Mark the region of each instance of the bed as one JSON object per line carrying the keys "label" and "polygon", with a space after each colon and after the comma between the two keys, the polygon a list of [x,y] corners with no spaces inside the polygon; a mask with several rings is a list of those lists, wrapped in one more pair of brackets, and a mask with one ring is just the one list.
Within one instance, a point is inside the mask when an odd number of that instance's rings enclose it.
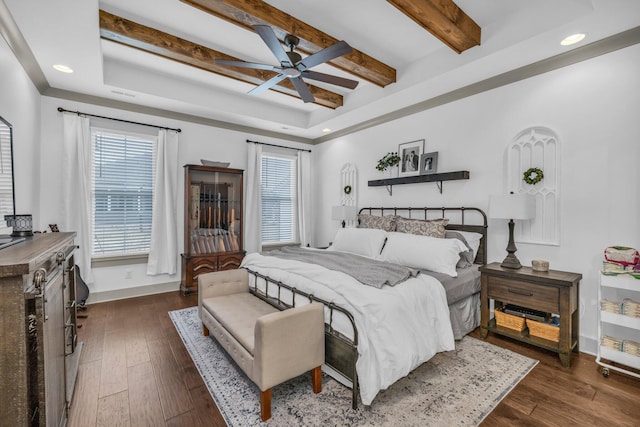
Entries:
{"label": "bed", "polygon": [[[241,266],[250,272],[251,293],[280,308],[298,306],[317,300],[325,305],[326,371],[332,376],[353,389],[352,406],[356,409],[359,395],[364,405],[370,405],[378,392],[386,388],[437,353],[454,349],[454,339],[459,339],[479,325],[479,301],[480,283],[477,265],[486,263],[486,215],[478,208],[362,208],[359,214],[360,224],[358,229],[341,229],[329,250],[295,250],[288,254],[248,254]],[[328,267],[315,263],[324,257],[338,259],[338,263],[357,266],[362,261],[361,269],[376,281],[380,275],[376,269],[393,270],[392,265],[410,264],[413,257],[419,265],[404,267],[410,270],[408,278],[395,286],[389,285],[393,279],[384,278],[384,285],[366,282],[366,278],[354,277],[340,265]],[[450,271],[451,261],[442,271],[438,254],[433,255],[430,245],[447,247],[442,254],[461,251],[455,273]],[[465,268],[461,268],[463,249],[472,249],[457,233],[464,233],[464,237],[479,236]],[[430,226],[444,227],[445,239],[417,236],[425,226]],[[431,272],[421,264],[425,259],[421,254],[431,252],[427,267],[436,264]],[[359,247],[358,251],[371,251],[365,254],[356,253],[350,245]],[[360,258],[389,258],[372,260],[356,260],[353,256]],[[315,259],[311,262],[306,261],[309,256]],[[397,232],[401,224],[405,228]],[[406,274],[400,268],[398,274]]]}

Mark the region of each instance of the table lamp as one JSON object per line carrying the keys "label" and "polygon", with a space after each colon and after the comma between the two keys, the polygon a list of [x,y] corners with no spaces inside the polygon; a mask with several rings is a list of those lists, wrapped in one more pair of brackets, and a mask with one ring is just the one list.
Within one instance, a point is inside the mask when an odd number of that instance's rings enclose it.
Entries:
{"label": "table lamp", "polygon": [[517,250],[514,240],[514,230],[515,224],[514,219],[523,220],[533,219],[535,215],[535,199],[531,196],[527,194],[510,194],[506,195],[491,195],[489,201],[489,218],[509,219],[509,241],[506,249],[508,254],[500,266],[505,268],[518,269],[522,266],[515,254]]}
{"label": "table lamp", "polygon": [[356,206],[347,206],[343,205],[339,206],[332,206],[332,220],[342,220],[342,228],[345,228],[346,222],[348,220],[357,220],[357,210]]}

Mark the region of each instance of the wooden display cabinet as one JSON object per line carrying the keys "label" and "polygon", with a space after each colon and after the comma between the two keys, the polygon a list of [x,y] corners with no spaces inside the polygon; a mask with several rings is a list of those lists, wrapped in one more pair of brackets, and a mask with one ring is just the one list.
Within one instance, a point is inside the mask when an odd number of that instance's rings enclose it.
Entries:
{"label": "wooden display cabinet", "polygon": [[198,276],[205,273],[238,268],[245,254],[243,246],[243,170],[195,165],[185,165],[185,207],[184,252],[182,256],[182,267],[181,290],[184,295],[197,292],[198,287]]}

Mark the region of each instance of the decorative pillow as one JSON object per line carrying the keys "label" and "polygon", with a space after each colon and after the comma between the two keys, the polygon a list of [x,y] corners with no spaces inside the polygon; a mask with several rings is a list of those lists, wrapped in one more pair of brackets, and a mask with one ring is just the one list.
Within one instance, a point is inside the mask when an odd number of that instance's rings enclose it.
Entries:
{"label": "decorative pillow", "polygon": [[372,258],[379,258],[381,251],[386,239],[388,233],[383,230],[363,228],[340,228],[335,236],[332,245],[327,250],[348,252]]}
{"label": "decorative pillow", "polygon": [[396,215],[376,216],[368,214],[359,214],[358,217],[359,228],[380,229],[389,232],[396,231]]}
{"label": "decorative pillow", "polygon": [[466,242],[473,251],[473,257],[474,261],[477,255],[481,240],[483,236],[481,233],[464,231],[458,230],[454,230],[458,233],[463,236],[466,240]]}
{"label": "decorative pillow", "polygon": [[466,246],[467,250],[459,253],[460,258],[459,259],[456,266],[458,268],[463,268],[472,267],[474,260],[474,251],[467,242],[464,236],[457,231],[451,230],[445,230],[445,239],[458,239]]}
{"label": "decorative pillow", "polygon": [[458,239],[447,239],[403,233],[393,232],[387,234],[387,241],[381,254],[381,258],[386,261],[403,265],[408,267],[442,273],[453,277],[457,277],[456,265],[460,257],[460,252],[466,251],[467,247]]}
{"label": "decorative pillow", "polygon": [[445,238],[445,228],[449,221],[449,219],[445,218],[430,220],[425,220],[409,219],[401,217],[396,217],[396,230],[397,232],[441,238]]}

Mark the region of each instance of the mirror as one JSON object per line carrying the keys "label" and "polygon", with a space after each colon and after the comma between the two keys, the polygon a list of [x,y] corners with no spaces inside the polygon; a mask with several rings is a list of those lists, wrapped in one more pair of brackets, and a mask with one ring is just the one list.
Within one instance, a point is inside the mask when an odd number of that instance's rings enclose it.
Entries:
{"label": "mirror", "polygon": [[13,164],[12,141],[12,125],[0,116],[0,229],[3,229],[10,225],[4,223],[8,218],[10,221],[15,213],[15,200],[14,181]]}

